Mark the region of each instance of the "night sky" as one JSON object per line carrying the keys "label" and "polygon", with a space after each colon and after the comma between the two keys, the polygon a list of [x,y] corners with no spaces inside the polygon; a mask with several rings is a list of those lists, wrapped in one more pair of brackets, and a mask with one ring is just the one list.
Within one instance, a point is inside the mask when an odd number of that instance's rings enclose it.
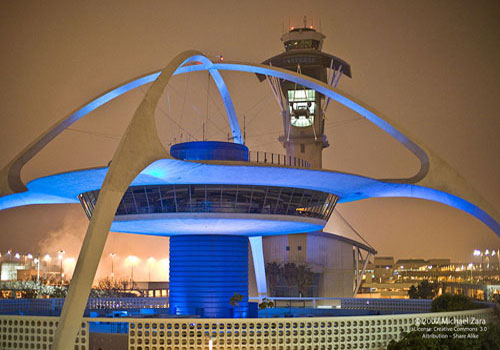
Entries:
{"label": "night sky", "polygon": [[[179,2],[175,5],[165,1],[98,1],[78,2],[56,1],[4,1],[0,4],[0,166],[4,165],[39,134],[71,111],[110,88],[139,75],[162,68],[182,50],[195,49],[212,56],[222,54],[226,60],[260,62],[283,51],[280,37],[284,27],[301,25],[304,16],[326,35],[323,51],[339,56],[351,64],[353,78],[342,78],[339,88],[392,119],[438,153],[462,174],[496,209],[500,210],[500,23],[500,1],[346,1]],[[500,239],[478,220],[456,209],[417,199],[372,199],[338,206],[339,210],[381,255],[410,258],[448,257],[455,261],[471,262],[473,249],[500,248]],[[59,172],[108,164],[146,88],[127,94],[94,112],[75,124],[52,142],[23,169],[23,181]],[[419,168],[416,159],[394,140],[346,108],[333,103],[327,111],[326,131],[331,146],[323,152],[323,168],[357,173],[378,178],[410,176]],[[202,138],[203,122],[209,139],[225,140],[228,130],[221,102],[206,72],[173,78],[157,112],[158,129],[164,144]],[[0,251],[13,250],[23,252],[66,250],[76,256],[88,222],[80,205],[51,205],[11,209],[0,212]],[[281,127],[279,111],[268,86],[249,74],[224,72],[241,124],[244,114],[247,126],[247,144],[249,149],[285,153],[277,140]],[[115,251],[122,256],[134,254],[144,258],[151,255],[159,259],[168,257],[168,239],[111,233],[104,254]],[[329,222],[328,229],[354,237],[336,222]]]}

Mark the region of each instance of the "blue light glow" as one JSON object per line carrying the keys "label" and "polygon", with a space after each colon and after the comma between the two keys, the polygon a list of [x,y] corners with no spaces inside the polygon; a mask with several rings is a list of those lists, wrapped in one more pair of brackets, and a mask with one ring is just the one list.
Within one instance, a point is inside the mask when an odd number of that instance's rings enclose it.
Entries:
{"label": "blue light glow", "polygon": [[[190,182],[184,171],[191,170],[190,166],[179,162],[176,167],[157,165],[155,162],[138,176],[132,184],[161,184],[160,180],[170,183],[208,183],[206,179],[220,183],[222,178],[231,183],[228,179],[241,178],[241,174],[252,174],[253,179],[243,177],[243,183],[250,184],[269,185],[275,183],[303,188],[308,188],[333,193],[341,197],[339,203],[374,197],[407,197],[431,200],[458,208],[478,218],[500,236],[500,224],[484,211],[471,203],[451,194],[420,186],[380,181],[360,176],[328,171],[318,172],[317,182],[312,181],[307,184],[295,184],[293,171],[301,171],[297,169],[282,169],[283,173],[268,170],[264,167],[244,167],[216,165],[211,171],[219,176],[209,178],[204,174],[195,173]],[[376,114],[364,107],[353,98],[316,80],[281,69],[267,66],[242,63],[213,63],[206,57],[196,54],[183,63],[200,62],[201,64],[184,65],[178,68],[173,75],[204,70],[209,70],[219,89],[227,111],[235,142],[241,143],[241,135],[235,112],[227,88],[223,83],[219,70],[223,70],[256,73],[284,79],[305,86],[333,99],[363,116],[393,137],[419,158],[421,165],[419,173],[407,181],[417,181],[427,174],[429,167],[429,160],[424,150],[398,130]],[[28,192],[14,194],[0,198],[0,210],[23,205],[55,203],[78,203],[76,196],[80,193],[100,188],[107,168],[91,170],[91,174],[84,171],[61,174],[34,180],[27,185]],[[54,137],[64,129],[90,112],[120,95],[140,86],[154,81],[161,73],[155,72],[138,78],[106,93],[82,107],[55,128]],[[256,178],[264,174],[278,176],[274,178],[264,177],[266,184]],[[196,181],[199,176],[204,178],[202,182]],[[82,178],[74,174],[86,174]]]}
{"label": "blue light glow", "polygon": [[248,305],[248,241],[246,237],[209,235],[205,234],[193,236],[175,236],[170,239],[170,282],[169,286],[170,292],[169,301],[172,313],[178,315],[199,315],[203,317],[232,317],[230,310],[230,299],[236,293],[244,297],[235,311],[239,311],[241,316],[246,317]]}
{"label": "blue light glow", "polygon": [[[361,176],[332,171],[253,165],[237,165],[196,163],[171,159],[163,159],[153,163],[140,173],[131,185],[186,184],[234,184],[291,187],[311,189],[335,194],[340,197],[339,204],[369,198],[403,197],[425,199],[445,204],[467,212],[481,221],[500,236],[500,224],[485,212],[473,204],[456,196],[440,191],[420,186],[408,184],[390,183]],[[41,178],[31,181],[27,186],[29,191],[5,196],[0,198],[0,210],[30,204],[69,203],[77,203],[79,194],[100,188],[108,168],[97,168],[54,175]],[[304,178],[310,181],[304,182]]]}

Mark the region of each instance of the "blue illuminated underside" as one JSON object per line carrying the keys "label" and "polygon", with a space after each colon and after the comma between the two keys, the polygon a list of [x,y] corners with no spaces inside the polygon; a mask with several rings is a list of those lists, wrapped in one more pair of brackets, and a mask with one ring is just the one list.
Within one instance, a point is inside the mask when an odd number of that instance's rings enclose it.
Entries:
{"label": "blue illuminated underside", "polygon": [[[131,185],[180,184],[194,184],[213,183],[295,187],[316,190],[335,194],[340,197],[339,203],[354,201],[369,198],[403,197],[425,199],[445,204],[467,212],[480,220],[500,236],[500,224],[482,210],[471,203],[456,196],[440,191],[415,185],[407,184],[390,183],[361,176],[332,171],[302,169],[270,166],[248,165],[207,164],[190,162],[171,159],[162,159],[151,164],[138,175]],[[35,179],[27,184],[28,191],[5,196],[0,198],[0,210],[26,205],[35,204],[80,203],[77,197],[80,193],[100,189],[108,168],[99,168],[69,172]]]}
{"label": "blue illuminated underside", "polygon": [[215,234],[224,235],[263,236],[270,235],[314,232],[323,229],[326,224],[325,220],[306,218],[302,219],[278,215],[228,214],[224,215],[210,214],[212,213],[198,215],[185,213],[187,215],[173,214],[162,214],[123,216],[116,217],[111,227],[111,231],[116,232],[143,234],[162,236],[169,236],[203,234],[209,232]]}

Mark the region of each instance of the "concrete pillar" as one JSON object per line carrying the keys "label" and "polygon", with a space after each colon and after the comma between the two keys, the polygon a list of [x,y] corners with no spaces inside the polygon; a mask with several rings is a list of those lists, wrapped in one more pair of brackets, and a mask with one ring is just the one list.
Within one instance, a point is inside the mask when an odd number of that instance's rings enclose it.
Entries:
{"label": "concrete pillar", "polygon": [[258,297],[267,297],[267,288],[266,277],[264,256],[263,249],[262,236],[256,236],[248,238],[251,246],[252,258],[253,260],[256,279]]}
{"label": "concrete pillar", "polygon": [[170,78],[178,67],[191,58],[201,54],[195,51],[186,51],[174,58],[162,72],[158,78],[151,86],[135,113],[114,155],[104,182],[83,243],[55,335],[53,349],[58,350],[64,350],[73,349],[76,336],[80,326],[85,308],[100,258],[117,208],[124,193],[132,181],[143,169],[156,160],[170,157],[167,151],[163,148],[157,133],[154,113],[159,100]]}

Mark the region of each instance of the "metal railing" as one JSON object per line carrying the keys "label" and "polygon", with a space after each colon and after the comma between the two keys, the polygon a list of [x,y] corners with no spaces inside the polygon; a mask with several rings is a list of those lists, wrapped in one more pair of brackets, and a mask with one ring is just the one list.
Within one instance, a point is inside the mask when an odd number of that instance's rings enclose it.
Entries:
{"label": "metal railing", "polygon": [[[430,312],[432,301],[431,299],[390,299],[368,298],[346,298],[312,297],[305,297],[301,298],[295,297],[266,297],[266,299],[270,300],[277,306],[308,307],[328,306],[351,310],[365,310],[388,311],[411,312]],[[250,298],[250,300],[260,301],[264,298]]]}
{"label": "metal railing", "polygon": [[277,154],[269,152],[255,151],[249,151],[249,162],[263,163],[277,165],[308,168],[310,167],[310,163],[302,159],[281,154]]}
{"label": "metal railing", "polygon": [[[0,314],[27,313],[50,313],[62,309],[65,298],[51,298],[49,299],[0,299]],[[118,309],[151,308],[168,308],[168,297],[144,298],[146,297],[133,297],[131,298],[88,298],[87,309]]]}

